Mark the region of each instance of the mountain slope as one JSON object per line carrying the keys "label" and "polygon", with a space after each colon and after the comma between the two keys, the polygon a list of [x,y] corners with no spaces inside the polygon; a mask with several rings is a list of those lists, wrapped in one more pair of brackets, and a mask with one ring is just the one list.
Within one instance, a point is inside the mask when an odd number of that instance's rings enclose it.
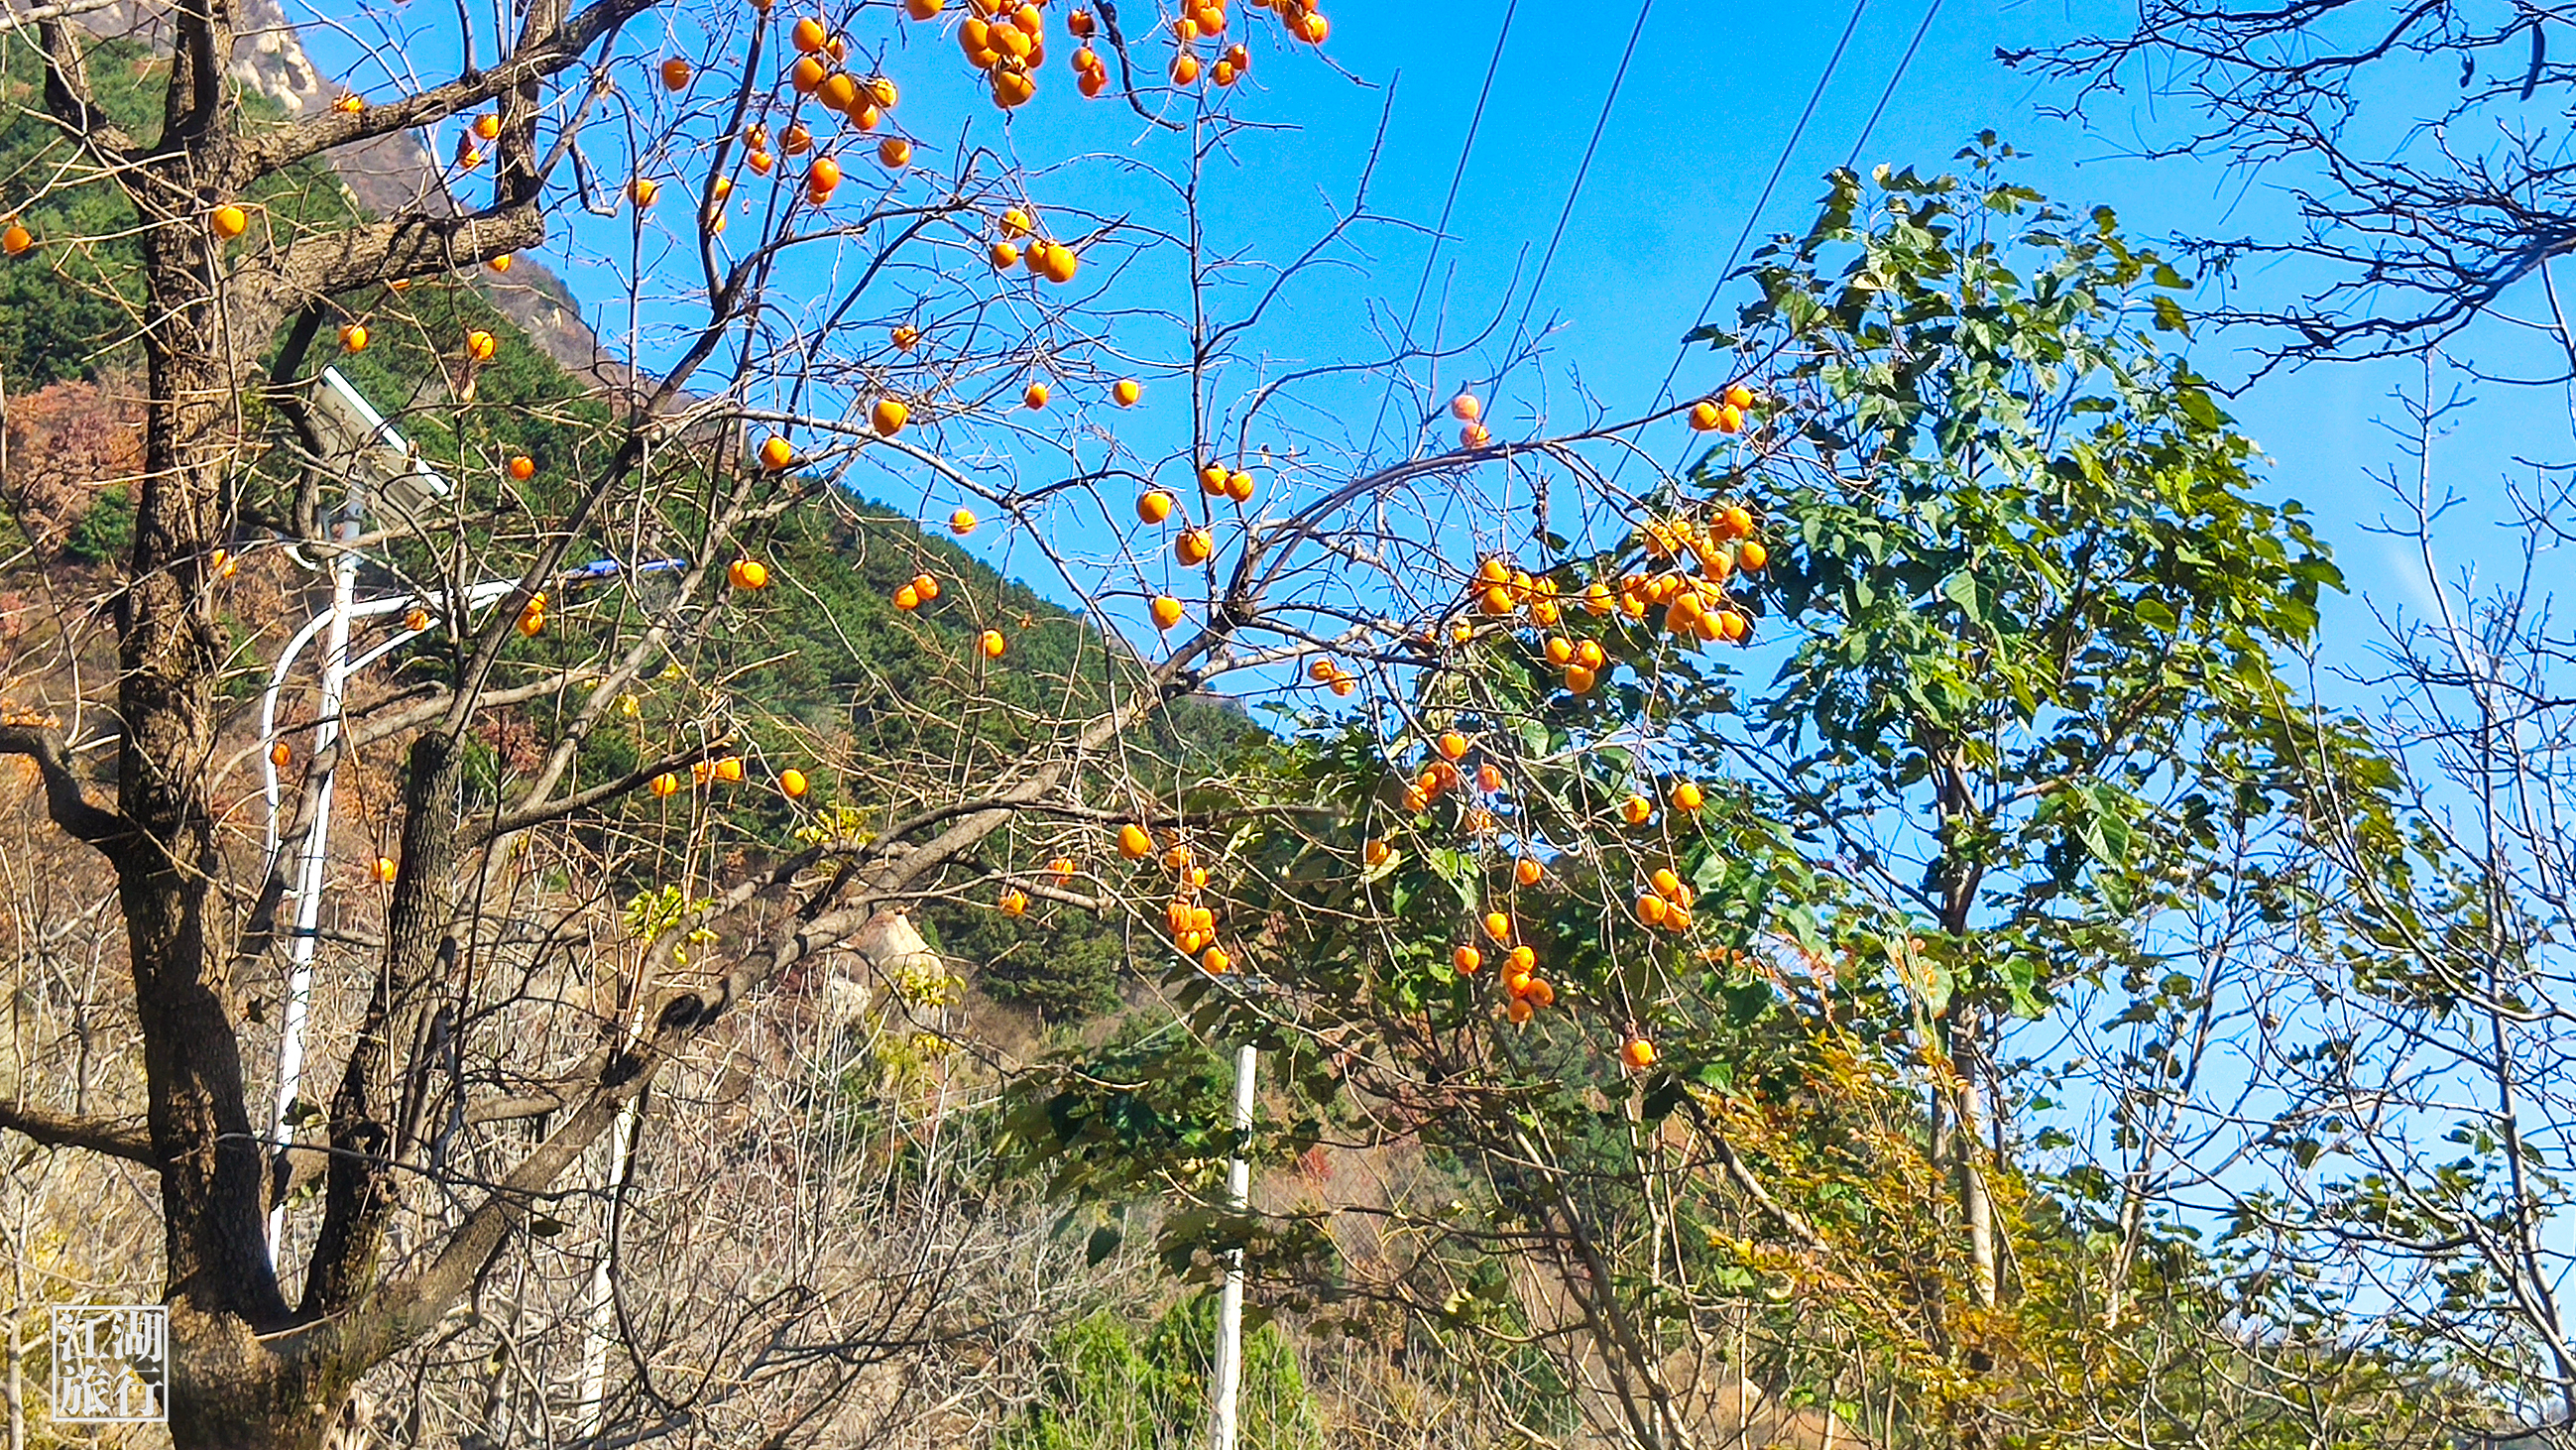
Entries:
{"label": "mountain slope", "polygon": [[[563,368],[605,389],[624,390],[638,382],[635,372],[606,346],[581,315],[580,305],[562,279],[540,263],[521,257],[505,276],[488,274],[477,282],[495,307]],[[323,76],[310,58],[279,0],[238,0],[233,7],[237,34],[230,72],[246,93],[285,118],[299,119],[323,113],[347,91]],[[333,153],[331,171],[363,211],[380,216],[406,209],[446,212],[453,204],[438,161],[415,134],[406,131]],[[168,53],[169,6],[140,0],[123,1],[81,17],[81,23],[99,39],[125,42],[152,56]]]}
{"label": "mountain slope", "polygon": [[[1045,748],[1032,725],[1104,699],[1113,644],[1088,624],[887,507],[850,500],[856,506],[796,511],[760,547],[787,586],[762,596],[757,635],[740,641],[730,687],[806,737],[843,740],[854,759]],[[0,40],[0,214],[24,214],[39,248],[0,264],[0,307],[17,325],[0,334],[0,384],[11,401],[0,459],[0,570],[25,565],[103,586],[112,581],[131,535],[129,493],[138,463],[131,279],[130,207],[103,184],[27,206],[13,190],[38,173],[59,136],[37,116],[41,71],[24,41]],[[602,351],[557,277],[527,263],[506,274],[424,281],[402,295],[342,298],[352,315],[386,319],[370,348],[337,364],[432,460],[458,477],[489,476],[496,460],[523,452],[536,466],[523,506],[544,516],[550,491],[588,466],[589,442],[612,431],[620,389],[635,376]],[[924,905],[923,926],[950,951],[987,965],[988,988],[1060,1018],[1108,1005],[1127,950],[1121,926],[1049,909],[1015,921],[982,906]],[[436,177],[418,143],[379,143],[332,174],[315,169],[279,193],[250,199],[279,210],[330,207],[343,214],[411,200]],[[282,27],[275,0],[246,0],[234,70],[257,106],[284,116],[328,105],[331,97]],[[116,37],[102,42],[92,67],[104,107],[146,136],[157,124],[158,24],[117,9],[90,18]],[[1177,780],[1188,762],[1218,759],[1254,729],[1239,710],[1191,700],[1143,745]],[[446,361],[472,328],[504,337],[497,359],[479,371],[472,439],[451,435]],[[965,717],[958,670],[984,626],[1010,622],[1012,665],[978,684],[979,713]],[[306,579],[289,571],[244,590],[243,611],[304,610]],[[905,615],[889,603],[897,586],[926,569],[950,585],[938,603]],[[796,819],[779,801],[754,826],[773,845],[784,845]],[[19,579],[0,578],[0,638],[33,617],[6,592]],[[632,768],[603,737],[584,771]],[[885,703],[898,701],[910,738],[885,739]],[[919,733],[921,718],[954,722],[945,741]],[[284,492],[246,478],[246,504]],[[780,756],[796,745],[781,732],[763,743]],[[837,784],[817,764],[818,802]]]}

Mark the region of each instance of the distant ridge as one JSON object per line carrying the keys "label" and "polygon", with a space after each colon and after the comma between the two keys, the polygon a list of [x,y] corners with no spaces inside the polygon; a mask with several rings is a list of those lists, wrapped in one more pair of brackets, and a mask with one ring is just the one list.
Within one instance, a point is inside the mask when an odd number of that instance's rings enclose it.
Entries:
{"label": "distant ridge", "polygon": [[[474,280],[478,290],[562,368],[628,405],[639,404],[651,381],[607,347],[582,316],[580,304],[562,278],[541,263],[522,257],[504,275],[485,273]],[[319,74],[278,0],[235,0],[237,32],[230,73],[245,89],[265,97],[298,119],[322,114],[347,91]],[[378,217],[413,208],[441,214],[455,207],[438,162],[415,133],[404,132],[333,152],[330,158],[338,177],[364,210]],[[99,38],[131,38],[165,54],[172,44],[168,6],[143,0],[122,0],[80,17],[80,23]]]}

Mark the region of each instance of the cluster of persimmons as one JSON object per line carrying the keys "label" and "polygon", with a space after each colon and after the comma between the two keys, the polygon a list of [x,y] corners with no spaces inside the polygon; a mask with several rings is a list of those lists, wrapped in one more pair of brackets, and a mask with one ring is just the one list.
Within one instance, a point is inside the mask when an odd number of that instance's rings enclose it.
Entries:
{"label": "cluster of persimmons", "polygon": [[[1586,577],[1571,565],[1522,567],[1502,554],[1484,556],[1465,578],[1447,629],[1457,648],[1512,640],[1542,659],[1566,692],[1584,696],[1661,631],[1685,647],[1747,641],[1753,625],[1740,593],[1770,562],[1754,516],[1743,505],[1713,501],[1634,521],[1633,547],[1617,554],[1643,563]],[[826,207],[843,180],[838,141],[874,135],[875,161],[898,175],[912,166],[914,146],[892,119],[901,94],[891,77],[849,69],[850,44],[825,15],[806,14],[784,23],[789,65],[716,154],[737,156],[733,170],[704,177],[705,229],[718,233],[740,174],[789,179],[779,157],[802,157],[801,201]],[[966,0],[952,36],[998,106],[1013,110],[1034,98],[1050,35],[1045,1]],[[1192,470],[1204,509],[1184,505],[1183,491],[1148,485],[1134,500],[1135,527],[1168,535],[1139,549],[1196,570],[1219,553],[1218,511],[1252,504],[1264,483],[1250,471],[1210,457]],[[1469,765],[1478,745],[1453,729],[1431,739],[1419,771],[1395,783],[1395,802],[1420,832],[1435,801],[1453,794],[1466,803],[1452,818],[1463,835],[1491,840],[1508,781],[1493,757]],[[1172,879],[1164,920],[1172,946],[1211,975],[1234,966],[1206,894],[1210,874],[1180,837],[1159,844],[1142,824],[1119,829],[1116,852],[1136,864],[1157,857]],[[1185,0],[1158,32],[1172,47],[1166,74],[1175,88],[1237,85],[1253,65],[1224,0]],[[1458,974],[1473,977],[1493,962],[1507,1020],[1525,1024],[1558,998],[1511,910],[1491,909],[1450,958]],[[1046,235],[1025,203],[989,214],[985,257],[995,272],[1063,285],[1080,271],[1075,246]],[[1061,22],[1079,92],[1097,98],[1111,85],[1104,47],[1126,64],[1146,36],[1120,33],[1113,11],[1070,10]],[[1692,889],[1667,865],[1641,883],[1632,911],[1641,927],[1675,935],[1691,929]],[[1738,383],[1684,409],[1691,430],[1733,436],[1759,427],[1756,395]],[[1686,816],[1702,809],[1702,789],[1687,780],[1619,803],[1625,826],[1644,829],[1663,808]],[[657,798],[743,779],[743,760],[726,755],[648,781]],[[1320,45],[1330,28],[1311,0],[1245,0],[1276,15],[1292,40]],[[1464,392],[1450,402],[1462,455],[1496,448],[1481,399]],[[890,393],[868,400],[868,427],[882,439],[902,435],[924,401]],[[1329,656],[1307,661],[1305,681],[1340,698],[1355,694],[1360,678]],[[784,436],[768,436],[754,452],[760,468],[779,474],[811,462]],[[501,124],[494,114],[471,119],[456,153],[459,166],[476,165]],[[894,590],[893,607],[908,614],[941,597],[939,579],[925,571]],[[242,237],[252,222],[244,206],[226,201],[206,214],[219,241]],[[671,55],[657,67],[663,87],[684,94],[705,78],[691,59]],[[1174,630],[1190,610],[1176,593],[1155,593],[1146,610],[1157,631]],[[770,587],[769,566],[745,557],[728,567],[728,583],[747,594]],[[1527,852],[1511,858],[1514,884],[1532,890],[1549,880],[1549,863]],[[1389,868],[1398,844],[1374,835],[1359,848],[1365,871]],[[533,638],[547,627],[544,594],[521,600],[518,629]],[[653,204],[660,182],[638,172],[623,190],[639,215]],[[467,369],[491,362],[498,340],[477,330],[463,344]],[[1632,1028],[1620,1049],[1630,1068],[1652,1065],[1653,1044]],[[1000,661],[1009,645],[999,629],[984,628],[973,646],[986,661]],[[1123,409],[1140,403],[1143,385],[1129,377],[1109,386],[1106,400]],[[912,22],[939,22],[949,0],[904,0]],[[911,353],[931,340],[907,323],[889,334],[896,353]],[[803,771],[784,768],[774,782],[785,796],[802,799],[810,788]],[[35,242],[14,220],[0,234],[0,251],[18,255]],[[1020,407],[1038,413],[1051,404],[1049,385],[1031,381],[1020,394]],[[359,352],[369,341],[364,320],[352,318],[339,334],[344,351]],[[1011,886],[997,908],[1015,918],[1029,911],[1028,893]],[[980,520],[961,507],[946,520],[954,535],[971,536]],[[1078,863],[1060,856],[1047,869],[1060,885],[1073,879]],[[523,456],[508,460],[510,477],[526,482],[535,466]],[[764,26],[777,23],[766,0],[754,0]],[[833,118],[836,139],[816,138],[823,117]],[[339,108],[356,115],[365,103],[351,96]]]}

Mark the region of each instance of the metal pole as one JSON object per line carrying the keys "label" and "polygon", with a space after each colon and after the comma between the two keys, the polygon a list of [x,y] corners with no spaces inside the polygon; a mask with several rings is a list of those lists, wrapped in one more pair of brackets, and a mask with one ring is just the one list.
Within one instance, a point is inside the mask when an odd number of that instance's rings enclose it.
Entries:
{"label": "metal pole", "polygon": [[[327,766],[316,789],[315,818],[301,845],[295,882],[296,914],[290,945],[290,972],[281,1043],[278,1091],[271,1120],[271,1143],[283,1143],[288,1113],[299,1088],[322,891],[327,868],[335,770]],[[327,629],[312,754],[319,760],[336,744],[347,675],[349,628],[360,560],[352,546],[359,535],[364,496],[353,482],[348,503],[334,532],[342,547],[334,562],[333,601]],[[285,1206],[283,1194],[269,1213],[267,1240],[272,1268],[276,1267],[283,1233]]]}
{"label": "metal pole", "polygon": [[[338,550],[333,562],[333,588],[312,753],[319,758],[336,744],[350,664],[348,647],[351,619],[406,606],[399,599],[373,601],[362,609],[354,599],[360,560],[354,548],[363,531],[369,476],[379,480],[385,497],[398,511],[450,494],[449,486],[335,368],[325,367],[312,399],[320,425],[343,434],[350,449],[346,499],[331,531]],[[296,915],[290,945],[290,976],[280,1044],[279,1084],[268,1136],[272,1145],[285,1143],[286,1117],[300,1085],[321,894],[327,869],[334,771],[326,769],[315,787],[315,816],[300,848],[294,880]],[[263,707],[263,737],[273,735],[276,697],[292,661],[312,636],[309,622],[276,666]],[[275,864],[279,791],[270,738],[262,740],[272,870]],[[268,1216],[267,1246],[272,1269],[277,1264],[284,1225],[283,1196]]]}
{"label": "metal pole", "polygon": [[[278,700],[291,668],[314,637],[332,622],[333,611],[328,609],[317,614],[290,640],[274,666],[264,693],[260,718],[264,791],[267,813],[266,858],[272,868],[279,841],[279,813],[282,802],[281,780],[266,748],[273,743]],[[393,595],[354,605],[342,614],[348,622],[419,609],[434,622],[438,619],[429,600],[409,595]],[[353,676],[429,631],[405,628],[347,664],[343,677]],[[464,599],[470,613],[511,594],[519,587],[517,580],[493,580],[471,586]],[[567,579],[611,577],[622,572],[657,573],[686,567],[686,560],[649,560],[628,572],[593,564]]]}
{"label": "metal pole", "polygon": [[[277,767],[267,748],[274,742],[278,700],[291,668],[318,632],[330,631],[323,670],[321,714],[313,749],[317,753],[335,738],[347,679],[428,631],[404,628],[359,658],[347,657],[347,637],[351,621],[429,607],[427,601],[404,594],[358,603],[352,601],[357,565],[356,554],[343,552],[335,563],[334,602],[293,636],[274,667],[263,697],[260,719],[261,759],[267,815],[267,853],[272,865],[279,846],[282,789]],[[312,959],[318,925],[320,864],[324,859],[333,790],[328,772],[317,791],[317,817],[299,855],[294,887],[297,897],[297,925],[290,946],[292,964],[280,1049],[280,1084],[266,1140],[273,1145],[285,1143],[285,1117],[300,1085],[303,1040],[309,1013]],[[685,568],[686,560],[648,560],[629,571],[609,560],[591,564],[574,577],[596,579]],[[470,587],[464,601],[469,611],[483,608],[517,591],[517,580],[489,580]],[[271,1209],[267,1236],[273,1268],[283,1225],[283,1204]],[[343,540],[354,537],[355,522],[341,524]]]}
{"label": "metal pole", "polygon": [[[1212,1450],[1235,1450],[1237,1438],[1237,1406],[1241,1375],[1241,1328],[1244,1281],[1242,1250],[1232,1252],[1221,1292],[1210,1438]],[[1242,1147],[1252,1125],[1256,1064],[1256,1050],[1248,1043],[1237,1049],[1233,1119],[1238,1143],[1228,1166],[1228,1192],[1230,1204],[1239,1211],[1248,1208],[1249,1166]]]}
{"label": "metal pole", "polygon": [[[275,739],[278,701],[292,667],[315,636],[332,622],[334,610],[328,608],[314,615],[290,641],[277,660],[263,695],[259,734],[267,824],[263,872],[274,868],[279,844],[282,785],[274,759],[266,753]],[[424,602],[410,596],[393,596],[354,605],[342,616],[350,622],[428,606]],[[404,630],[373,650],[348,662],[343,679],[354,676],[368,665],[426,631]],[[478,608],[516,588],[514,581],[478,585],[468,596],[469,606]]]}
{"label": "metal pole", "polygon": [[576,1419],[582,1439],[595,1440],[602,1429],[607,1362],[613,1339],[611,1328],[614,1304],[613,1264],[617,1218],[631,1164],[638,1125],[637,1101],[631,1098],[621,1106],[612,1130],[612,1158],[604,1239],[589,1284],[589,1316],[585,1339],[581,1384],[576,1406]]}
{"label": "metal pole", "polygon": [[[589,1319],[585,1339],[581,1383],[576,1405],[576,1419],[583,1440],[596,1440],[603,1429],[607,1360],[614,1343],[612,1324],[615,1301],[613,1266],[626,1185],[631,1174],[643,1100],[639,1095],[622,1103],[612,1128],[611,1159],[602,1247],[589,1284]],[[640,986],[627,1034],[630,1043],[641,1035],[647,1003]]]}

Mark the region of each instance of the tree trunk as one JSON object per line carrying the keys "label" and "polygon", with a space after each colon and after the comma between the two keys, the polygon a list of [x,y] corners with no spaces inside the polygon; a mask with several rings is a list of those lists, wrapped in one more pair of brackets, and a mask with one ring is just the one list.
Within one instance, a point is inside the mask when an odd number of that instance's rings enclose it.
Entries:
{"label": "tree trunk", "polygon": [[1982,1083],[1983,1065],[1982,1024],[1974,1007],[1962,1005],[1953,1010],[1950,1055],[1960,1080],[1956,1128],[1952,1136],[1963,1216],[1968,1231],[1975,1290],[1981,1307],[1990,1311],[2000,1306],[2002,1291],[1998,1235],[1990,1184],[1984,1169],[1983,1135],[1987,1119]]}
{"label": "tree trunk", "polygon": [[397,1202],[393,1168],[412,1148],[429,1075],[442,1055],[425,1038],[453,1027],[451,1017],[431,1017],[428,1000],[438,964],[457,959],[454,937],[458,751],[454,736],[436,730],[416,738],[409,752],[400,861],[386,955],[331,1108],[325,1216],[298,1316],[311,1321],[354,1306],[374,1283],[385,1223]]}
{"label": "tree trunk", "polygon": [[216,743],[215,686],[223,651],[208,588],[212,552],[224,537],[224,501],[236,443],[237,374],[229,362],[239,335],[264,336],[227,312],[215,291],[213,244],[191,215],[159,215],[147,201],[143,253],[155,324],[144,336],[150,387],[130,578],[117,604],[120,641],[118,799],[127,834],[114,851],[147,1076],[148,1126],[161,1171],[170,1331],[171,1437],[184,1450],[318,1446],[346,1388],[282,1361],[258,1340],[290,1322],[265,1246],[263,1152],[250,1117],[231,1001],[230,956],[208,937],[208,887],[219,867],[204,780]]}

